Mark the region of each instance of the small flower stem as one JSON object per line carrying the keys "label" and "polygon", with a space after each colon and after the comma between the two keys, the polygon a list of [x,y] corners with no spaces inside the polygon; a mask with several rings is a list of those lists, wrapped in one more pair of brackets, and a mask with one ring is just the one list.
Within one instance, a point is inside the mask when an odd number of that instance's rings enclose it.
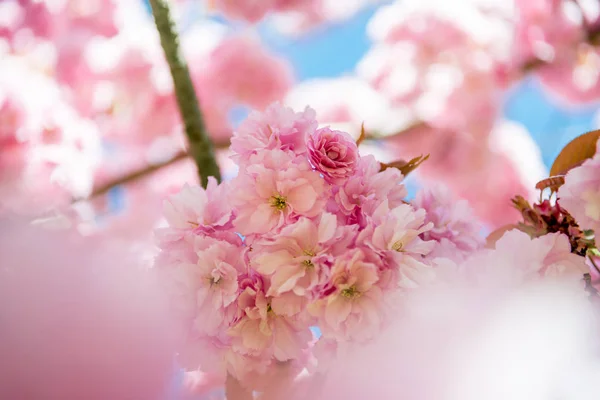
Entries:
{"label": "small flower stem", "polygon": [[183,120],[189,145],[189,153],[194,160],[198,168],[199,177],[203,187],[207,187],[208,177],[212,176],[221,181],[220,171],[215,156],[212,143],[209,137],[200,109],[199,104],[186,61],[183,57],[175,24],[172,17],[168,0],[149,0],[157,29],[160,35],[161,44],[172,75],[179,110]]}

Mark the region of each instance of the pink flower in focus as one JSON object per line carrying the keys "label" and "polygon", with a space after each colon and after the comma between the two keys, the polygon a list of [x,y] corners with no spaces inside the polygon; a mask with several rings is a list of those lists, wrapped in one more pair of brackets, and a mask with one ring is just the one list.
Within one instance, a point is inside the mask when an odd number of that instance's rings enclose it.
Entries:
{"label": "pink flower in focus", "polygon": [[310,162],[316,170],[320,172],[329,183],[340,184],[354,174],[359,156],[356,142],[345,132],[331,130],[330,128],[321,128],[311,135],[308,139],[307,145]]}
{"label": "pink flower in focus", "polygon": [[255,155],[250,158],[251,164],[232,183],[232,203],[238,212],[234,223],[237,229],[242,235],[266,233],[280,227],[285,223],[300,216],[314,217],[321,213],[326,191],[325,183],[318,173],[312,170],[307,160],[303,156],[295,157],[281,150],[273,151]]}
{"label": "pink flower in focus", "polygon": [[327,282],[329,269],[335,257],[346,251],[353,238],[352,231],[337,226],[337,220],[334,214],[322,213],[319,223],[307,218],[301,218],[296,222],[283,228],[275,237],[262,239],[253,243],[250,255],[250,262],[254,269],[265,276],[270,277],[270,285],[267,295],[276,296],[286,292],[291,291],[297,295],[310,297],[312,289]]}
{"label": "pink flower in focus", "polygon": [[418,236],[432,228],[432,223],[425,224],[425,209],[415,210],[410,204],[402,204],[390,210],[386,199],[374,212],[372,219],[364,230],[359,233],[357,242],[367,246],[380,255],[383,261],[382,272],[386,274],[386,279],[382,281],[382,285],[410,289],[417,287],[422,284],[431,281],[434,275],[432,270],[420,261],[421,256],[428,254],[435,245],[435,241],[424,241]]}
{"label": "pink flower in focus", "polygon": [[466,200],[456,199],[446,187],[436,185],[419,191],[412,203],[415,207],[426,210],[425,222],[433,224],[431,229],[420,234],[421,238],[427,241],[433,240],[437,242],[432,251],[428,254],[428,258],[445,257],[459,262],[474,251],[482,247],[484,243],[482,232],[483,226],[478,222]]}
{"label": "pink flower in focus", "polygon": [[282,307],[265,296],[264,292],[253,287],[246,287],[238,298],[238,308],[243,314],[240,320],[228,330],[228,334],[233,338],[232,349],[236,352],[264,357],[270,355],[279,361],[286,361],[297,358],[301,355],[303,349],[307,348],[312,336],[307,326],[299,321],[298,312],[302,310],[298,302],[302,300],[292,294],[284,295],[290,299],[282,298],[281,303],[283,305],[289,302],[296,303],[295,307]]}
{"label": "pink flower in focus", "polygon": [[234,133],[231,143],[231,149],[234,154],[233,159],[240,165],[247,164],[251,155],[263,150],[280,149],[301,154],[306,151],[306,138],[318,128],[315,111],[308,107],[302,112],[297,113],[290,109],[275,103],[266,109],[264,113],[253,112],[240,126]]}
{"label": "pink flower in focus", "polygon": [[365,253],[360,249],[355,249],[337,258],[332,270],[332,281],[335,292],[329,296],[310,305],[308,310],[319,319],[319,325],[325,337],[334,337],[340,340],[356,340],[361,341],[370,339],[377,333],[381,326],[382,301],[383,291],[376,285],[379,279],[377,266],[367,260]]}
{"label": "pink flower in focus", "polygon": [[586,160],[581,166],[574,168],[568,172],[565,178],[565,183],[559,190],[558,196],[560,205],[566,209],[576,220],[582,230],[593,230],[597,237],[600,233],[600,139],[596,146],[596,155],[591,159]]}
{"label": "pink flower in focus", "polygon": [[198,285],[193,301],[197,304],[198,310],[194,324],[196,330],[209,335],[215,335],[223,321],[223,316],[227,314],[225,309],[237,299],[238,291],[238,274],[246,270],[240,253],[240,249],[227,242],[217,242],[206,249],[198,252],[198,260],[195,266],[193,281]]}

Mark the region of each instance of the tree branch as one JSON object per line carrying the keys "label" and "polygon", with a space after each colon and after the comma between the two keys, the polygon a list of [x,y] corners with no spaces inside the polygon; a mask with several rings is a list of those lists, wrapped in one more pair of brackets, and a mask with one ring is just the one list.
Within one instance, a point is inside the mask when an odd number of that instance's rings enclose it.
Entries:
{"label": "tree branch", "polygon": [[196,163],[201,183],[203,187],[207,186],[209,176],[213,176],[219,181],[221,180],[220,171],[214,154],[213,147],[204,122],[187,64],[182,54],[179,43],[179,39],[167,0],[149,0],[156,26],[160,35],[161,44],[172,75],[179,110],[183,120],[189,145],[189,153]]}
{"label": "tree branch", "polygon": [[[188,157],[188,153],[182,150],[166,161],[156,164],[147,165],[140,169],[132,171],[124,176],[119,177],[100,186],[95,188],[92,193],[88,196],[89,199],[106,194],[114,187],[130,183],[150,175],[155,172],[163,168],[174,164]],[[73,201],[75,202],[82,199],[74,199]]]}

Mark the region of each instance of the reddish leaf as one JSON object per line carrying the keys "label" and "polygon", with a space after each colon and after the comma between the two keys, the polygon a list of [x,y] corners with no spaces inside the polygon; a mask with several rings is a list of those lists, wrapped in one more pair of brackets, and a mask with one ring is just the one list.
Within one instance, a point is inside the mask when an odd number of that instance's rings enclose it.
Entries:
{"label": "reddish leaf", "polygon": [[582,135],[574,139],[566,145],[557,157],[552,166],[550,171],[550,175],[553,176],[565,175],[570,170],[582,164],[586,160],[593,157],[596,151],[596,144],[600,136],[600,130],[596,130]]}
{"label": "reddish leaf", "polygon": [[417,168],[431,156],[429,154],[425,156],[422,155],[414,158],[407,162],[402,160],[395,161],[391,163],[387,164],[385,163],[381,163],[381,172],[389,168],[395,168],[399,170],[405,176],[406,176]]}

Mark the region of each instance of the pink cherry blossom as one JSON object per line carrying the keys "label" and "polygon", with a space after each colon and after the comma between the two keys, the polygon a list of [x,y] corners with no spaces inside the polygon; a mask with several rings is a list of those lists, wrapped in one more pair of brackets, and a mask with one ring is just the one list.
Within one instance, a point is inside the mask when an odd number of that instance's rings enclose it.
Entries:
{"label": "pink cherry blossom", "polygon": [[381,270],[387,278],[380,283],[386,287],[399,287],[409,289],[416,287],[431,280],[434,276],[433,271],[422,263],[421,256],[428,254],[435,245],[435,241],[423,241],[419,236],[433,227],[432,223],[425,224],[425,209],[415,210],[410,204],[402,204],[390,210],[386,199],[374,212],[372,217],[365,229],[360,232],[357,241],[367,246],[380,255],[383,262]]}
{"label": "pink cherry blossom", "polygon": [[221,324],[225,309],[237,299],[238,291],[238,274],[246,270],[238,248],[226,242],[212,244],[209,248],[198,252],[198,260],[190,280],[196,281],[198,286],[195,298],[198,308],[195,324],[197,329],[207,334],[215,334]]}
{"label": "pink cherry blossom", "polygon": [[233,337],[232,349],[243,354],[258,355],[272,354],[275,360],[286,361],[299,357],[303,349],[307,347],[312,336],[306,325],[299,323],[298,307],[291,307],[280,308],[265,296],[264,292],[248,286],[240,295],[238,299],[238,306],[243,314],[239,321],[232,326],[228,332]]}
{"label": "pink cherry blossom", "polygon": [[311,135],[308,139],[307,147],[310,161],[314,168],[321,173],[327,182],[340,184],[353,174],[355,170],[358,157],[358,149],[355,142],[346,132],[334,131],[328,128],[321,128]]}
{"label": "pink cherry blossom", "polygon": [[463,268],[475,278],[479,276],[493,271],[497,276],[499,287],[504,287],[518,285],[524,282],[538,280],[543,277],[557,278],[580,285],[583,292],[583,274],[589,271],[584,258],[572,253],[568,237],[559,233],[548,234],[537,238],[532,238],[527,234],[517,230],[511,230],[506,233],[496,242],[495,249],[489,249],[481,250],[468,258]]}
{"label": "pink cherry blossom", "polygon": [[370,338],[380,329],[381,319],[381,308],[383,292],[377,285],[379,279],[377,266],[369,262],[364,252],[358,248],[338,258],[332,268],[332,282],[335,289],[334,293],[310,306],[310,312],[319,317],[320,325],[324,335],[347,340],[366,340]]}
{"label": "pink cherry blossom", "polygon": [[273,151],[255,155],[250,158],[252,164],[232,182],[232,203],[237,210],[235,225],[239,232],[245,235],[255,233],[265,233],[276,228],[281,227],[284,223],[300,216],[314,217],[320,213],[326,191],[325,183],[318,173],[312,170],[307,160],[303,156],[295,157],[281,150]]}
{"label": "pink cherry blossom", "polygon": [[346,251],[353,237],[351,230],[338,227],[335,215],[323,212],[318,223],[307,218],[301,218],[296,222],[283,228],[274,238],[266,238],[253,243],[250,255],[251,265],[260,273],[271,278],[268,294],[274,296],[290,291],[300,296],[310,296],[311,291],[320,285],[324,285],[329,280],[329,270],[335,257]]}
{"label": "pink cherry blossom", "polygon": [[500,90],[504,84],[498,72],[506,68],[509,31],[501,14],[490,12],[470,2],[455,4],[432,4],[413,0],[395,2],[379,9],[369,25],[369,32],[375,44],[358,66],[358,74],[369,82],[395,106],[409,110],[417,120],[424,121],[435,127],[461,131],[467,130],[476,137],[488,135],[499,112]]}
{"label": "pink cherry blossom", "polygon": [[432,240],[438,242],[427,256],[431,258],[442,257],[453,259],[459,262],[476,250],[482,247],[484,243],[482,233],[483,226],[474,218],[472,210],[467,201],[461,199],[457,200],[445,186],[435,186],[419,191],[412,203],[415,207],[426,211],[425,222],[434,224],[431,228],[420,235],[426,241]]}
{"label": "pink cherry blossom", "polygon": [[379,173],[381,166],[372,155],[359,158],[355,175],[348,179],[335,193],[335,202],[330,202],[329,208],[336,210],[341,218],[347,219],[351,223],[356,223],[363,228],[366,223],[366,219],[386,198],[390,207],[395,207],[401,204],[407,193],[406,189],[402,183],[402,175],[398,170],[391,168]]}
{"label": "pink cherry blossom", "polygon": [[283,107],[278,104],[273,104],[266,109],[264,113],[253,112],[240,126],[234,133],[231,143],[231,149],[234,153],[233,160],[242,165],[248,162],[249,157],[261,150],[280,149],[293,151],[298,154],[305,152],[307,137],[315,131],[318,125],[315,112],[309,106],[302,113],[296,113],[290,108]]}
{"label": "pink cherry blossom", "polygon": [[257,39],[246,35],[241,35],[227,38],[210,53],[207,68],[198,72],[203,75],[201,88],[212,94],[211,103],[218,102],[230,108],[232,104],[245,104],[252,108],[261,110],[269,106],[272,102],[280,100],[291,86],[293,79],[291,66],[282,59],[268,52]]}
{"label": "pink cherry blossom", "polygon": [[598,141],[596,155],[591,159],[587,160],[580,166],[569,171],[565,178],[565,183],[559,190],[558,196],[560,205],[566,209],[570,214],[574,216],[580,227],[585,230],[589,229],[600,233],[600,141]]}
{"label": "pink cherry blossom", "polygon": [[172,196],[164,202],[164,214],[170,227],[181,229],[198,228],[209,229],[224,229],[231,225],[232,213],[231,208],[228,202],[228,196],[230,192],[230,185],[227,183],[218,184],[214,177],[209,177],[207,189],[205,190],[197,186],[184,185],[180,192]]}

